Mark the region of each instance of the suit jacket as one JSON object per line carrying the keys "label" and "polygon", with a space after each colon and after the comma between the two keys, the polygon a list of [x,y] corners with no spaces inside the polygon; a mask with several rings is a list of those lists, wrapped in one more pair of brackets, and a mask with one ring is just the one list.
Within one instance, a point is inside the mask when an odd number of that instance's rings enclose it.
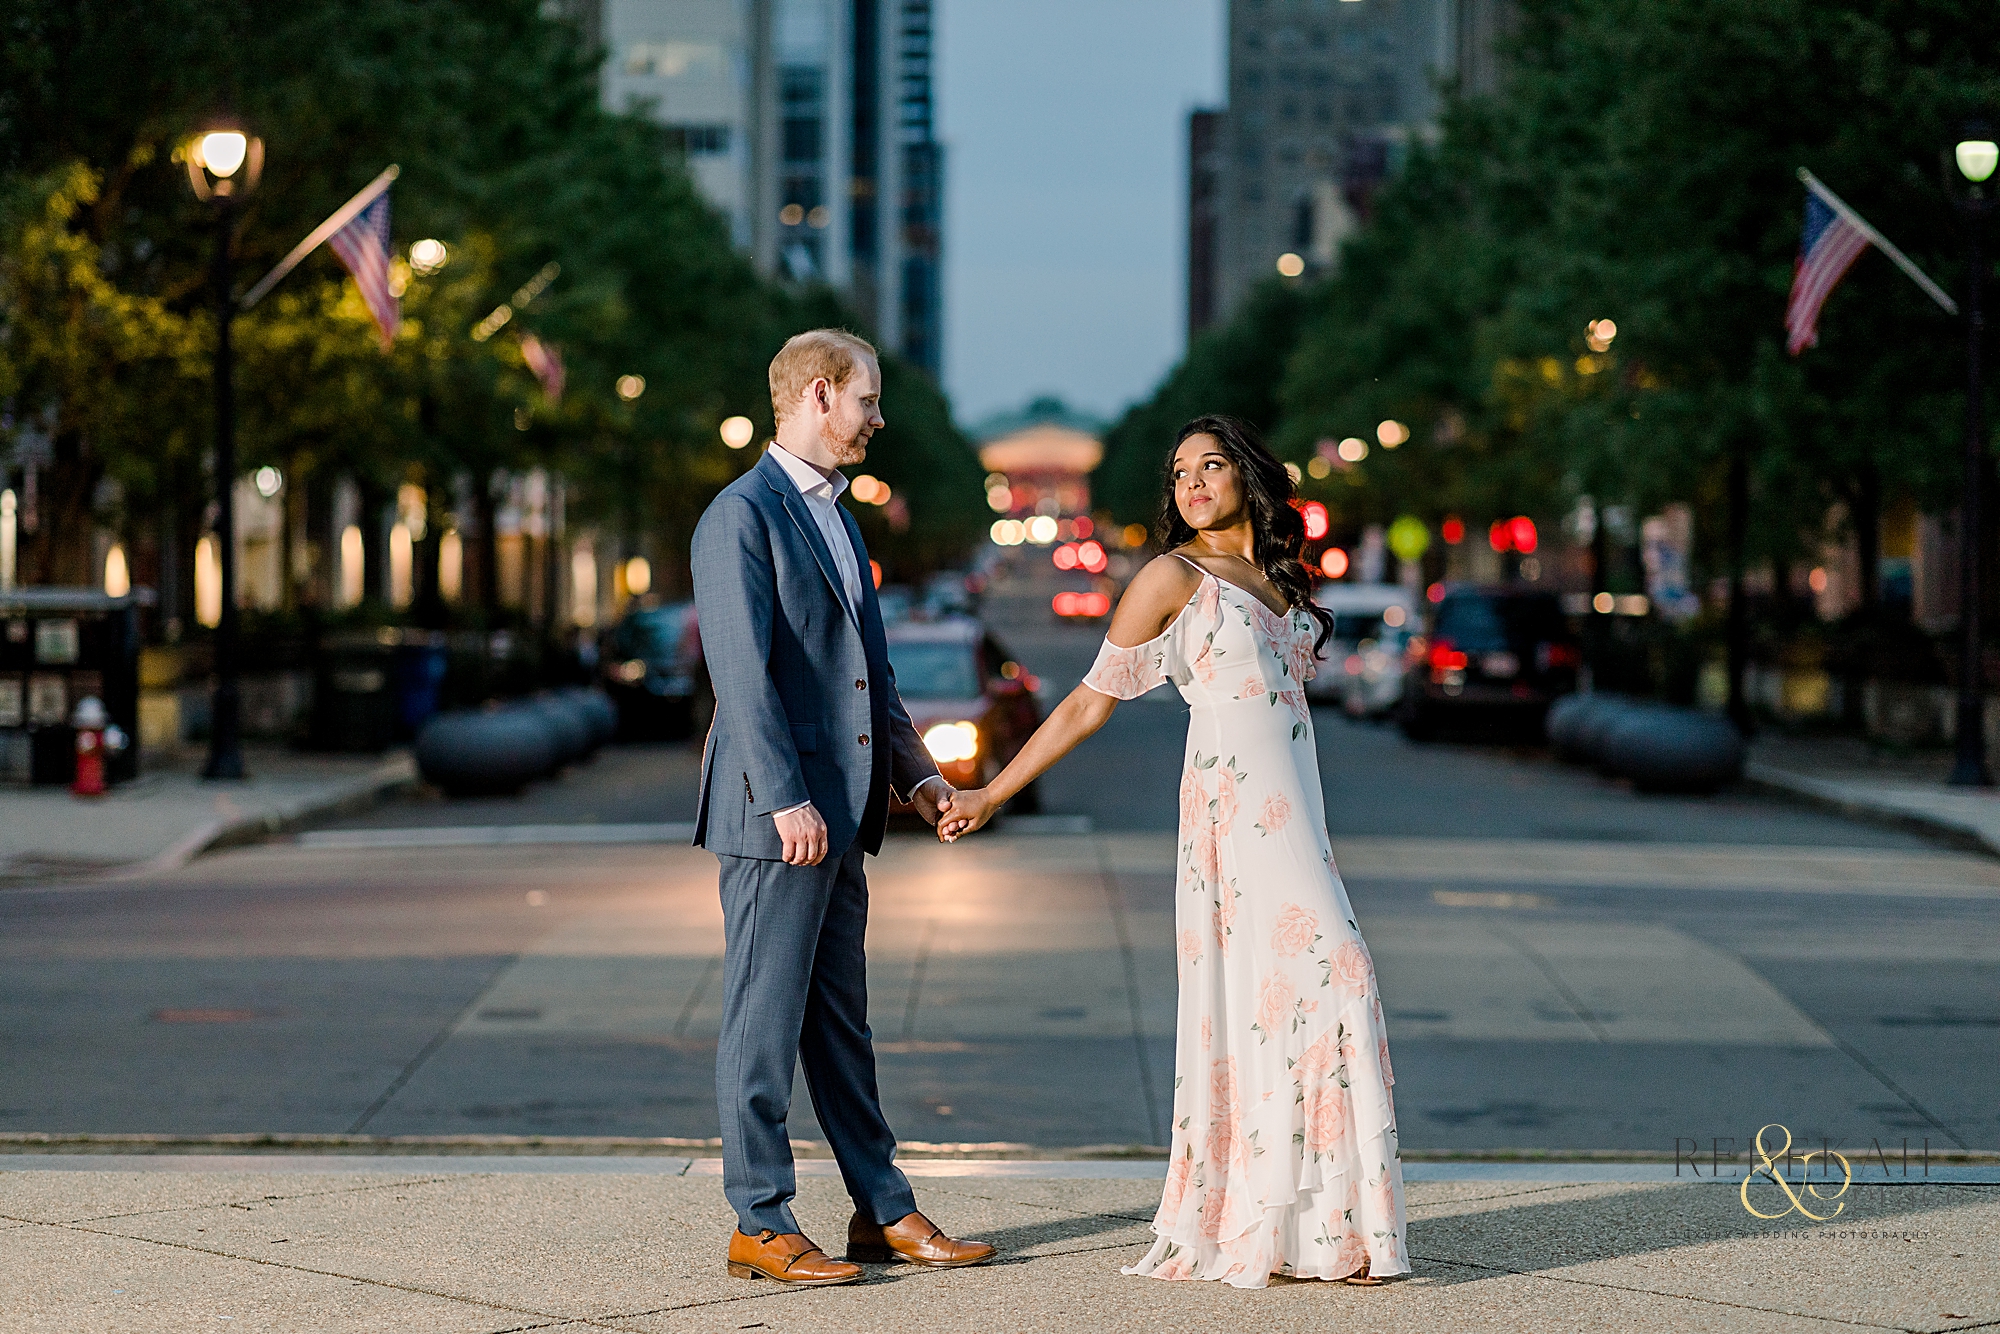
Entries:
{"label": "suit jacket", "polygon": [[794,482],[768,454],[724,490],[706,510],[693,536],[692,571],[700,636],[717,705],[705,747],[694,843],[719,854],[773,860],[783,857],[772,813],[811,800],[828,825],[828,857],[835,860],[857,841],[866,853],[879,852],[891,788],[902,795],[939,772],[898,697],[865,546],[854,518],[839,510],[863,576],[861,606],[847,608],[836,563]]}

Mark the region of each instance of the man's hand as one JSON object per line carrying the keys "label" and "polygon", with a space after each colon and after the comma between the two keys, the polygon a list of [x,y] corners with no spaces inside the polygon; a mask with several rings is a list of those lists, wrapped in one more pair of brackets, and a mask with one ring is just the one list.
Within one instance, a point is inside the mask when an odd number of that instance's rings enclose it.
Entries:
{"label": "man's hand", "polygon": [[934,827],[952,811],[956,792],[946,781],[940,779],[924,781],[911,796],[911,804],[924,820]]}
{"label": "man's hand", "polygon": [[796,866],[818,865],[825,857],[828,849],[828,833],[826,823],[810,802],[803,806],[773,816],[775,826],[783,841],[783,859],[785,863]]}

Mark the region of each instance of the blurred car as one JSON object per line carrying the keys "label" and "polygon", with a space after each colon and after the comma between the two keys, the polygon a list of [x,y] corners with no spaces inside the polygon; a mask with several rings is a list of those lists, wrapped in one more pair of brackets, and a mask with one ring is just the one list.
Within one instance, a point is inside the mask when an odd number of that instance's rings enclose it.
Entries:
{"label": "blurred car", "polygon": [[[1039,683],[1022,665],[1008,657],[979,620],[957,617],[930,622],[906,622],[887,629],[888,646],[899,695],[944,778],[955,787],[983,787],[1010,761],[1041,722],[1034,693]],[[1009,802],[1009,811],[1025,814],[1039,811],[1038,789],[1032,783]],[[910,812],[908,804],[894,803],[896,813]]]}
{"label": "blurred car", "polygon": [[[1364,640],[1379,644],[1386,630],[1405,630],[1417,620],[1413,595],[1398,585],[1327,582],[1314,589],[1313,601],[1334,616],[1333,633],[1321,651],[1315,678],[1306,683],[1307,698],[1317,701],[1345,700],[1348,692],[1347,683]],[[1401,693],[1398,679],[1395,693]]]}
{"label": "blurred car", "polygon": [[949,570],[936,573],[926,582],[921,603],[922,612],[932,620],[954,616],[971,616],[977,613],[978,594],[985,582],[980,576],[961,570]]}
{"label": "blurred car", "polygon": [[599,649],[599,674],[619,713],[619,736],[628,740],[680,739],[705,726],[713,705],[693,602],[679,602],[635,608],[605,634]]}
{"label": "blurred car", "polygon": [[1355,718],[1374,719],[1393,713],[1402,697],[1405,653],[1413,631],[1407,623],[1400,627],[1383,626],[1373,635],[1359,640],[1354,651],[1334,666],[1322,666],[1321,673],[1334,675],[1339,684],[1339,700],[1345,712]]}
{"label": "blurred car", "polygon": [[914,590],[904,585],[884,585],[877,589],[877,600],[884,626],[892,626],[910,619],[918,604],[917,596]]}
{"label": "blurred car", "polygon": [[1398,720],[1411,739],[1427,739],[1446,718],[1484,717],[1538,728],[1552,700],[1575,690],[1582,657],[1579,643],[1554,593],[1510,587],[1458,586],[1447,588],[1433,614],[1428,635],[1412,636],[1407,648]]}

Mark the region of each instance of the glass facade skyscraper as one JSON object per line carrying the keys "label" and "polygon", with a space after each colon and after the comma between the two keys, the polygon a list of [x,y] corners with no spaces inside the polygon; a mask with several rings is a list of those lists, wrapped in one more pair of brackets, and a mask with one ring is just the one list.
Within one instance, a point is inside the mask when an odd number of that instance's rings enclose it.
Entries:
{"label": "glass facade skyscraper", "polygon": [[941,370],[942,152],[933,135],[933,0],[568,0],[566,8],[605,45],[602,98],[612,110],[640,109],[666,127],[704,195],[730,219],[733,235],[762,271],[783,281],[828,283],[844,295],[877,341],[936,374]]}

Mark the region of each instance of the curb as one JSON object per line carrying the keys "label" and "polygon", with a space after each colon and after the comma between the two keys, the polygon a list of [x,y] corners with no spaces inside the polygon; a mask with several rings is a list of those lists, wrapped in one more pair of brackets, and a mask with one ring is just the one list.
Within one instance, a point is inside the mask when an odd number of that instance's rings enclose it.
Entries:
{"label": "curb", "polygon": [[2000,856],[2000,837],[1969,821],[1945,813],[1920,810],[1856,793],[1849,784],[1815,778],[1752,761],[1746,764],[1742,785],[1754,791],[1791,799],[1856,820],[1923,835],[1960,850],[1988,856]]}
{"label": "curb", "polygon": [[[128,1156],[212,1154],[256,1155],[539,1157],[621,1157],[720,1158],[722,1150],[720,1138],[588,1136],[450,1135],[384,1136],[267,1132],[213,1134],[0,1132],[0,1157],[50,1154]],[[1153,1145],[1038,1146],[1022,1142],[945,1142],[901,1141],[896,1148],[899,1161],[1165,1162],[1169,1150]],[[1688,1154],[1652,1149],[1556,1149],[1524,1148],[1401,1151],[1405,1163],[1518,1165],[1555,1164],[1672,1164]],[[2000,1150],[1931,1149],[1926,1154],[1930,1164],[2000,1166]],[[800,1160],[830,1160],[833,1154],[822,1141],[792,1140],[793,1153]],[[1727,1161],[1749,1163],[1748,1151],[1722,1157]]]}
{"label": "curb", "polygon": [[287,803],[268,811],[219,816],[198,826],[152,859],[119,870],[107,879],[124,880],[177,870],[205,853],[256,844],[323,819],[361,813],[380,803],[383,798],[415,787],[418,773],[410,751],[396,752],[364,776],[342,782],[319,795]]}

